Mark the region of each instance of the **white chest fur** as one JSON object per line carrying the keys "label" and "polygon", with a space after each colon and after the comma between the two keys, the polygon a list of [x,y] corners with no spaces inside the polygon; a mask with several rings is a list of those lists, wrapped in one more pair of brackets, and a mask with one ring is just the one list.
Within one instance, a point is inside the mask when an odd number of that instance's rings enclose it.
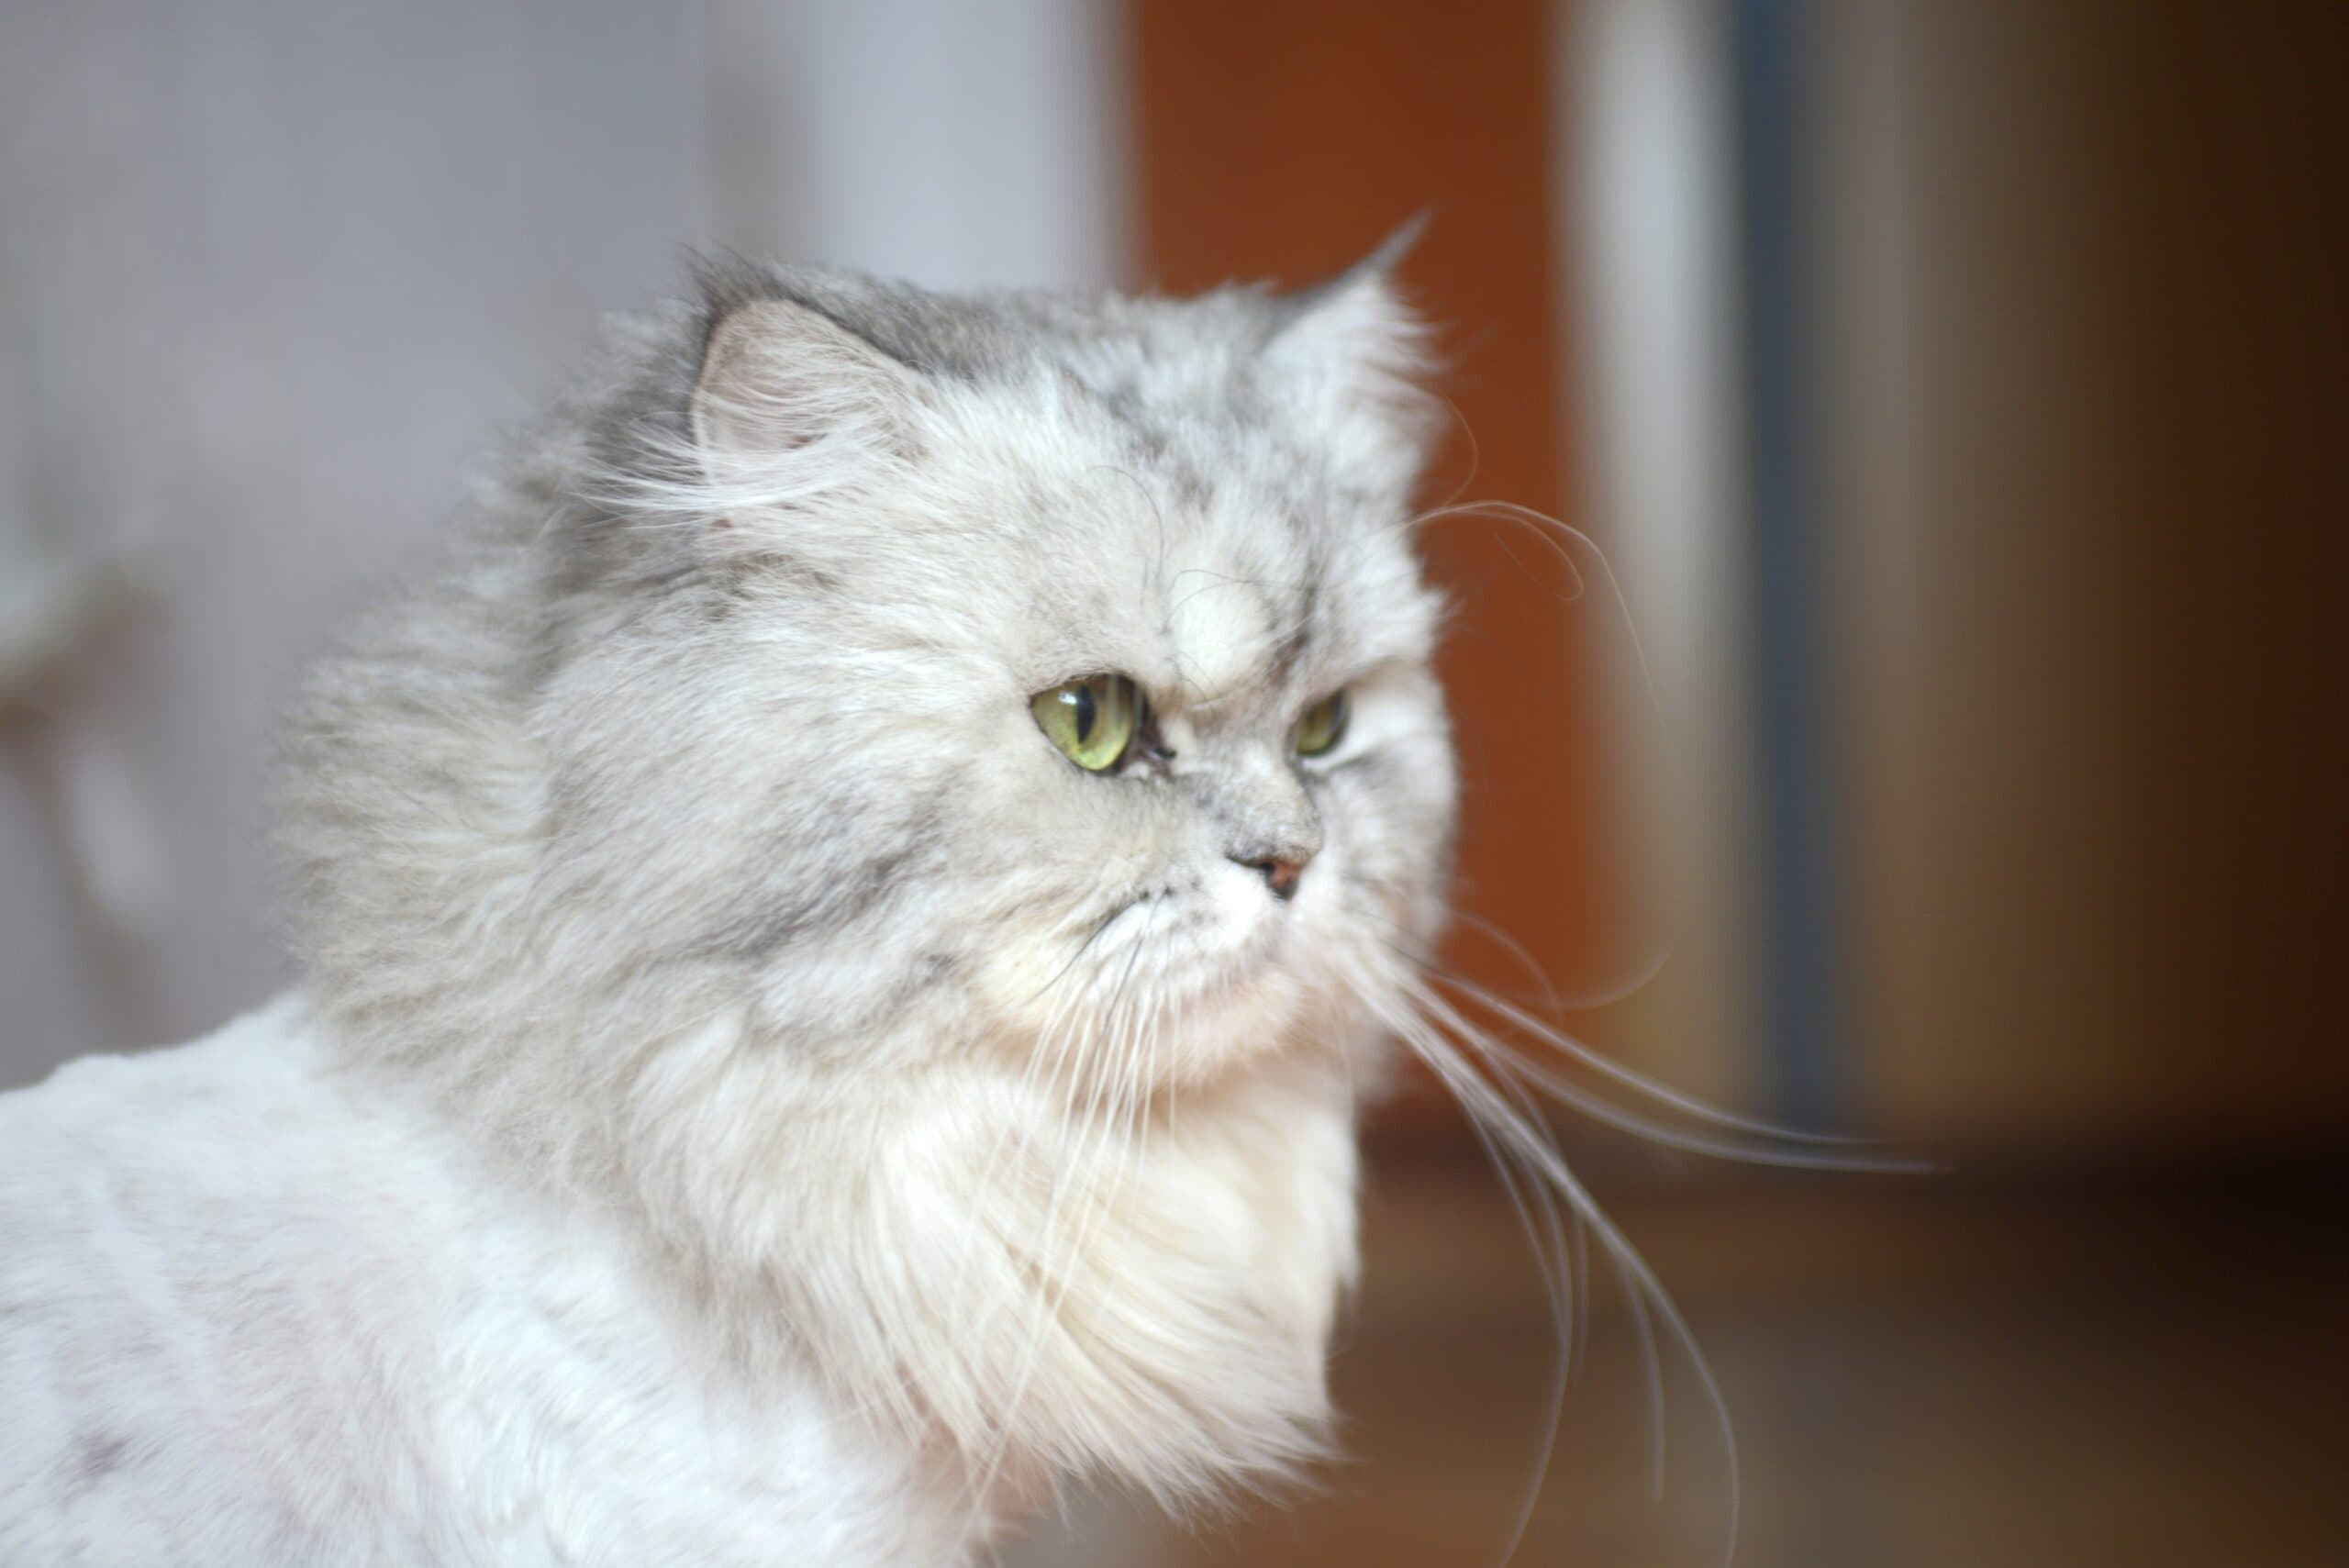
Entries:
{"label": "white chest fur", "polygon": [[[331,1069],[305,1007],[290,998],[179,1051],[75,1064],[41,1087],[0,1100],[0,1562],[108,1564],[186,1560],[260,1563],[950,1563],[975,1553],[994,1521],[973,1503],[973,1454],[991,1476],[1097,1464],[1169,1494],[1293,1458],[1321,1411],[1321,1355],[1336,1284],[1353,1269],[1351,1126],[1326,1074],[1292,1064],[1229,1105],[1205,1095],[1117,1149],[1117,1180],[1080,1181],[1081,1144],[1008,1162],[999,1127],[963,1111],[895,1131],[888,1158],[858,1168],[823,1139],[779,1153],[759,1258],[773,1300],[674,1268],[620,1220],[515,1183],[435,1116]],[[716,1320],[763,1311],[775,1331],[754,1375]]]}

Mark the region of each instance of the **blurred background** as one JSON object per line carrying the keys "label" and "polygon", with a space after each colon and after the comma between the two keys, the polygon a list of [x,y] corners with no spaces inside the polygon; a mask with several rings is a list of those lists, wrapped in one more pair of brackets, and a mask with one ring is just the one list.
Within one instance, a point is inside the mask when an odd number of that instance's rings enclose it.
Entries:
{"label": "blurred background", "polygon": [[[1932,1176],[1793,1175],[1700,1161],[1561,1121],[1564,1146],[1680,1302],[1719,1375],[1742,1459],[1741,1564],[2348,1564],[2349,1060],[2341,1017],[2345,596],[2343,6],[2123,0],[1498,0],[1481,5],[1131,0],[299,5],[77,3],[0,10],[0,1088],[35,1081],[66,1056],[193,1037],[281,985],[258,790],[273,712],[332,624],[428,545],[495,429],[527,412],[598,316],[673,287],[689,245],[860,266],[943,287],[1309,282],[1423,208],[1433,221],[1403,277],[1443,330],[1456,426],[1427,498],[1519,502],[1579,531],[1466,515],[1431,525],[1428,554],[1463,611],[1446,662],[1471,791],[1454,962],[1643,1072],[1748,1114],[1891,1140],[1943,1163]],[[1366,1282],[1335,1362],[1349,1456],[1302,1496],[1178,1527],[1113,1497],[1078,1498],[1014,1563],[1496,1563],[1530,1501],[1519,1562],[1717,1563],[1730,1495],[1725,1451],[1687,1356],[1665,1346],[1653,1396],[1634,1321],[1598,1264],[1586,1347],[1547,1454],[1554,1339],[1525,1237],[1456,1117],[1420,1085],[1374,1127]]]}

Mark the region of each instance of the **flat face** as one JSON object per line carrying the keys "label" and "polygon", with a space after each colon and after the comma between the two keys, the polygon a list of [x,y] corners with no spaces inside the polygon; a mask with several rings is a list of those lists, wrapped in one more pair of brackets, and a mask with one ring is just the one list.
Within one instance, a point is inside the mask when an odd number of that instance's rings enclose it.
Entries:
{"label": "flat face", "polygon": [[[1375,352],[1274,318],[1261,295],[1086,306],[1017,299],[983,306],[898,302],[874,332],[896,355],[790,302],[768,302],[716,339],[696,407],[706,462],[732,500],[712,541],[573,659],[560,694],[581,721],[567,771],[576,801],[663,801],[662,849],[595,877],[630,883],[640,917],[690,929],[699,951],[763,968],[769,1004],[815,1034],[863,1035],[900,1023],[941,1047],[1003,1045],[1168,1080],[1290,1040],[1419,951],[1438,917],[1455,806],[1449,733],[1429,663],[1440,614],[1413,558],[1408,495],[1418,456]],[[1039,695],[1105,680],[1132,699],[1130,743],[1079,756],[1037,718]],[[627,833],[573,834],[590,861],[618,853]],[[608,699],[623,684],[652,724],[653,744]]]}

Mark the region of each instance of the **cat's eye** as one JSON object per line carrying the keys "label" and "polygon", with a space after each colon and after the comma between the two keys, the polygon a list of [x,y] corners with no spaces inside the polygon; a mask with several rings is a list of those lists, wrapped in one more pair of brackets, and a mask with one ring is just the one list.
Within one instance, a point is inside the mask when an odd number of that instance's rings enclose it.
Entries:
{"label": "cat's eye", "polygon": [[1114,767],[1127,753],[1138,728],[1142,704],[1133,682],[1121,675],[1102,674],[1070,682],[1039,694],[1031,701],[1031,710],[1041,731],[1074,762],[1092,773]]}
{"label": "cat's eye", "polygon": [[1296,751],[1302,757],[1319,756],[1332,751],[1343,738],[1349,718],[1349,706],[1345,691],[1341,689],[1330,695],[1308,711],[1300,721],[1297,731]]}

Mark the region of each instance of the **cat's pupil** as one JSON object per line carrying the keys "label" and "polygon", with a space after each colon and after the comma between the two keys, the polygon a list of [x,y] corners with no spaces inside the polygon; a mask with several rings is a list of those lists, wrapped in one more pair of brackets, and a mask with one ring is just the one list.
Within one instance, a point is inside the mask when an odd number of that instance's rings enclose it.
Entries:
{"label": "cat's pupil", "polygon": [[1080,687],[1075,694],[1074,707],[1075,737],[1080,743],[1089,740],[1097,717],[1097,705],[1089,687]]}

